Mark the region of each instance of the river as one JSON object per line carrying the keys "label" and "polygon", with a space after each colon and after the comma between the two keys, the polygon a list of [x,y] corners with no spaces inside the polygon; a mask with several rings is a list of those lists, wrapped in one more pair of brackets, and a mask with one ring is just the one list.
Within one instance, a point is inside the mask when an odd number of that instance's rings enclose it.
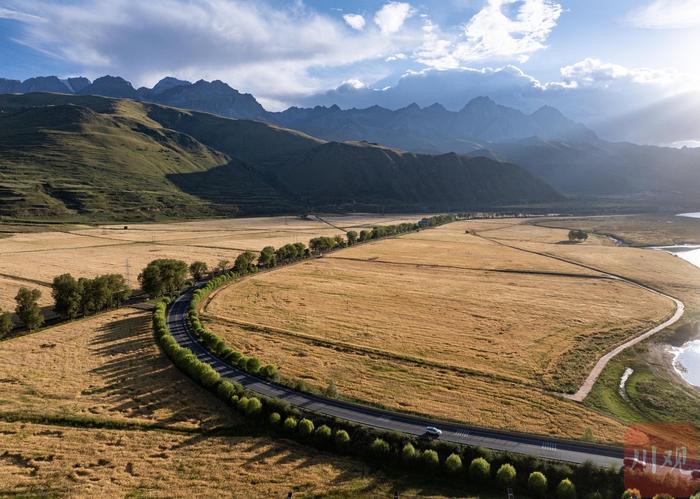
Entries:
{"label": "river", "polygon": [[[694,386],[700,387],[700,339],[687,342],[680,347],[671,347],[670,349],[674,356],[673,365],[674,369],[689,383]],[[670,253],[689,262],[695,266],[700,267],[700,245],[681,245],[679,246],[658,247],[654,249],[662,250]],[[695,218],[700,218],[700,213],[686,213],[678,215],[680,216]]]}

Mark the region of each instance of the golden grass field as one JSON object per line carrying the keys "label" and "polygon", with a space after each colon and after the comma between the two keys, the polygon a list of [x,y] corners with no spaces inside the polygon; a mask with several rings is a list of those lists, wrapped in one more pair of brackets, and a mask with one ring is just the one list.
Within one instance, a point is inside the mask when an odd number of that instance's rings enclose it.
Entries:
{"label": "golden grass field", "polygon": [[[131,287],[138,287],[137,276],[150,261],[159,258],[175,258],[187,261],[202,260],[212,267],[224,258],[232,263],[240,252],[247,250],[258,251],[268,244],[277,247],[290,242],[303,242],[320,235],[332,236],[343,232],[319,220],[294,217],[263,218],[217,219],[192,222],[108,225],[96,227],[80,226],[44,226],[44,232],[35,224],[27,226],[7,225],[2,233],[8,237],[0,238],[0,277],[33,280],[49,285],[55,276],[68,272],[80,277],[93,277],[98,274],[119,273],[129,277]],[[394,216],[330,216],[323,219],[342,229],[356,228],[418,220],[421,214]],[[27,284],[0,281],[0,306],[14,309],[14,297],[20,286]],[[45,293],[44,298],[50,299],[50,292]]]}
{"label": "golden grass field", "polygon": [[[232,410],[179,372],[157,347],[153,339],[148,311],[123,309],[0,343],[0,496],[130,497],[218,496],[239,497],[284,497],[291,489],[302,495],[361,495],[379,491],[388,494],[392,483],[382,475],[366,475],[361,464],[294,444],[248,433]],[[100,422],[100,428],[81,428],[79,421]],[[65,418],[77,419],[76,427],[65,424]],[[131,429],[114,428],[127,423],[136,426]]]}
{"label": "golden grass field", "polygon": [[629,215],[590,217],[575,217],[563,219],[548,219],[534,221],[539,225],[554,227],[572,228],[612,235],[634,246],[670,245],[688,243],[700,244],[700,220],[696,218],[682,217],[671,215]]}
{"label": "golden grass field", "polygon": [[[238,348],[280,365],[282,374],[324,389],[332,379],[341,395],[406,410],[488,426],[579,438],[590,428],[598,440],[621,441],[622,424],[548,392],[577,387],[598,358],[613,347],[667,317],[675,310],[671,301],[637,287],[605,278],[598,272],[547,257],[508,248],[473,234],[474,230],[520,243],[564,248],[567,231],[526,226],[521,219],[462,222],[343,250],[323,258],[247,278],[217,292],[206,306],[205,315],[212,329]],[[580,250],[613,249],[609,240],[592,236]]]}

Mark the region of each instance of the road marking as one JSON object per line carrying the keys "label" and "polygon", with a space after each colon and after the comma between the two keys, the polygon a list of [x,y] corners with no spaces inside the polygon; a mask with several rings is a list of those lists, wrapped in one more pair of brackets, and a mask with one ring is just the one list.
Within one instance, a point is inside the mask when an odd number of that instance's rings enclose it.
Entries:
{"label": "road marking", "polygon": [[547,451],[556,452],[557,448],[556,443],[548,442],[543,442],[541,448],[542,446],[542,450]]}

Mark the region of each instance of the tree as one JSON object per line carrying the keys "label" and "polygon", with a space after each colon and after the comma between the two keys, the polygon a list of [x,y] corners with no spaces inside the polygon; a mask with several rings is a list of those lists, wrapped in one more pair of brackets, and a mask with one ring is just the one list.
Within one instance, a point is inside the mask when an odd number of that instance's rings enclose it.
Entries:
{"label": "tree", "polygon": [[226,259],[221,259],[217,264],[214,270],[218,275],[223,274],[226,272],[230,264],[230,261]]}
{"label": "tree", "polygon": [[10,312],[0,310],[0,340],[6,336],[11,332],[13,328],[13,324],[12,315]]}
{"label": "tree", "polygon": [[374,456],[379,458],[386,457],[390,452],[390,447],[387,442],[380,438],[375,438],[370,447],[371,452]]}
{"label": "tree", "polygon": [[335,441],[336,445],[342,448],[348,445],[350,440],[349,434],[348,434],[346,430],[336,430],[334,440],[335,438]]}
{"label": "tree", "polygon": [[37,289],[30,290],[22,286],[15,298],[17,304],[15,311],[20,320],[25,324],[29,331],[31,331],[41,326],[44,322],[44,317],[40,307],[37,302],[41,296],[41,292]]}
{"label": "tree", "polygon": [[181,290],[185,283],[188,271],[188,267],[186,263],[182,261],[173,259],[158,259],[149,263],[138,278],[143,291],[152,298],[176,295]]}
{"label": "tree", "polygon": [[52,296],[54,300],[54,311],[65,318],[74,319],[80,314],[83,291],[82,286],[71,274],[63,274],[54,278],[52,285]]}
{"label": "tree", "polygon": [[270,268],[276,266],[277,260],[275,249],[271,246],[267,246],[262,249],[258,259],[258,266],[264,268]]}
{"label": "tree", "polygon": [[534,497],[544,497],[547,490],[547,479],[544,474],[538,471],[530,473],[528,480],[528,489]]}
{"label": "tree", "polygon": [[481,457],[472,460],[469,467],[469,478],[475,483],[480,484],[485,482],[489,479],[490,475],[490,463],[485,459]]}
{"label": "tree", "polygon": [[280,423],[281,419],[280,413],[274,412],[269,415],[269,422],[272,426],[276,426]]}
{"label": "tree", "polygon": [[569,231],[568,236],[569,241],[574,242],[581,242],[585,241],[588,237],[588,235],[585,231],[577,229],[574,229]]}
{"label": "tree", "polygon": [[561,480],[556,489],[556,495],[557,499],[576,499],[576,492],[574,484],[567,478]]}
{"label": "tree", "polygon": [[314,425],[312,421],[304,417],[298,424],[298,428],[301,435],[306,437],[310,435],[314,432]]}
{"label": "tree", "polygon": [[202,261],[195,261],[190,264],[189,269],[190,274],[195,281],[201,281],[208,268],[206,263]]}
{"label": "tree", "polygon": [[332,431],[330,427],[324,424],[315,429],[315,435],[320,442],[326,442],[330,440],[332,435]]}
{"label": "tree", "polygon": [[460,456],[452,452],[445,461],[445,465],[448,471],[449,472],[454,474],[462,470],[463,465]]}
{"label": "tree", "polygon": [[421,455],[421,459],[428,469],[436,469],[439,465],[439,458],[438,454],[435,450],[431,449],[425,449]]}
{"label": "tree", "polygon": [[245,251],[238,255],[234,263],[233,270],[238,273],[243,274],[249,273],[254,271],[254,261],[256,257],[255,254],[249,251]]}
{"label": "tree", "polygon": [[506,463],[501,465],[496,474],[496,478],[500,485],[504,487],[508,487],[512,486],[515,481],[517,475],[516,470],[511,464]]}
{"label": "tree", "polygon": [[350,246],[356,244],[358,238],[358,234],[356,231],[352,230],[346,233],[347,240],[347,244]]}
{"label": "tree", "polygon": [[283,424],[285,430],[290,431],[292,431],[296,429],[297,425],[297,421],[294,417],[290,416],[285,419],[285,420]]}
{"label": "tree", "polygon": [[403,462],[410,463],[414,461],[416,456],[416,451],[413,445],[410,442],[405,444],[402,450],[401,455]]}

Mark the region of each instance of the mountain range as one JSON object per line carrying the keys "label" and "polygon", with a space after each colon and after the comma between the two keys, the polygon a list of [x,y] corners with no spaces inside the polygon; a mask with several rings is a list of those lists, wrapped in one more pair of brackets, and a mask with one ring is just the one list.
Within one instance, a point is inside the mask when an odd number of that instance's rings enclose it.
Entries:
{"label": "mountain range", "polygon": [[311,210],[402,211],[465,210],[517,204],[554,202],[563,199],[554,189],[518,166],[482,157],[471,158],[454,154],[429,155],[405,152],[364,142],[330,142],[299,132],[257,121],[223,117],[132,100],[96,96],[49,93],[0,96],[0,215],[51,216],[90,215],[91,219],[117,219],[246,214],[301,213]]}
{"label": "mountain range", "polygon": [[[423,107],[414,104],[395,110],[374,106],[363,109],[342,109],[336,105],[307,108],[292,107],[282,112],[268,112],[252,95],[240,92],[220,81],[209,82],[201,80],[194,83],[169,77],[162,80],[152,88],[136,88],[120,77],[106,76],[91,82],[83,78],[61,80],[55,77],[34,78],[26,81],[0,80],[0,92],[46,91],[125,98],[206,112],[229,118],[256,120],[300,131],[327,141],[365,141],[411,152],[437,155],[451,152],[489,158],[520,165],[568,196],[637,198],[682,201],[700,192],[700,150],[683,150],[605,141],[588,128],[569,119],[552,106],[543,106],[529,114],[498,104],[488,97],[478,97],[469,101],[458,111],[450,111],[438,103]],[[635,119],[653,121],[645,116],[630,116],[629,121]],[[670,122],[676,114],[668,114]]]}

